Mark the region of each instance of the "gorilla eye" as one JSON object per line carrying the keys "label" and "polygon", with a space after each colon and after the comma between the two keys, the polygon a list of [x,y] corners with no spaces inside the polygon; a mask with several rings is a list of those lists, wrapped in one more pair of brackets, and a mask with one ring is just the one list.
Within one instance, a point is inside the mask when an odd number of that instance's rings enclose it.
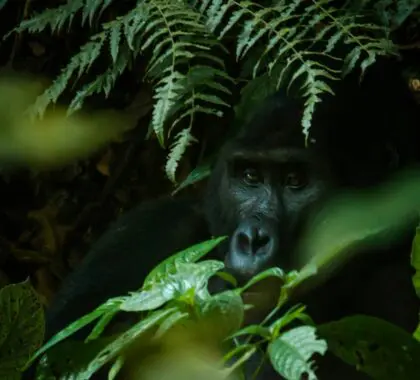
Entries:
{"label": "gorilla eye", "polygon": [[243,178],[244,182],[250,185],[255,185],[259,183],[263,182],[263,178],[261,174],[257,169],[253,168],[248,168],[243,171]]}
{"label": "gorilla eye", "polygon": [[286,186],[293,189],[298,189],[304,187],[306,184],[306,180],[303,174],[296,172],[291,172],[286,175],[285,180],[285,186]]}

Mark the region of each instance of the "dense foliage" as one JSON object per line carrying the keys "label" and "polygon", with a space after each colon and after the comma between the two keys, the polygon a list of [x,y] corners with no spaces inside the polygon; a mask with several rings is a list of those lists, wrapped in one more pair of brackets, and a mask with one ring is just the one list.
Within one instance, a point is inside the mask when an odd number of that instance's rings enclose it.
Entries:
{"label": "dense foliage", "polygon": [[[190,144],[195,141],[193,127],[197,114],[204,113],[221,117],[232,100],[228,96],[234,83],[245,83],[253,88],[262,87],[269,92],[297,81],[306,106],[302,122],[303,133],[308,138],[313,111],[324,93],[333,93],[328,81],[338,79],[359,66],[363,71],[374,62],[378,55],[396,54],[397,48],[389,38],[392,31],[399,27],[417,7],[416,1],[347,1],[345,5],[332,0],[294,1],[266,1],[262,2],[223,0],[190,1],[154,0],[128,1],[132,4],[130,10],[105,21],[101,18],[105,10],[117,3],[109,0],[70,0],[54,8],[47,9],[21,22],[12,32],[40,33],[48,28],[54,33],[70,33],[76,24],[89,25],[91,32],[89,39],[71,59],[61,73],[37,100],[32,110],[35,115],[42,115],[50,104],[57,101],[72,77],[80,78],[99,60],[107,60],[107,69],[77,90],[68,109],[70,114],[80,109],[87,97],[98,93],[109,94],[121,74],[132,67],[139,56],[148,58],[144,79],[154,85],[154,108],[150,126],[162,145],[172,144],[166,166],[166,174],[174,182],[178,164]],[[235,74],[226,69],[232,58],[239,63]],[[334,49],[344,42],[348,48],[344,51]],[[266,89],[268,81],[272,88]]]}
{"label": "dense foliage", "polygon": [[[344,2],[329,0],[272,0],[258,1],[236,0],[126,0],[123,7],[113,0],[67,0],[52,8],[44,9],[24,19],[5,38],[21,33],[71,34],[78,27],[86,28],[86,41],[30,108],[32,118],[42,117],[72,87],[72,99],[66,111],[69,115],[81,110],[90,96],[109,96],[123,74],[135,68],[138,60],[147,62],[141,81],[152,84],[154,97],[150,129],[162,146],[171,148],[166,162],[166,175],[175,183],[178,166],[189,145],[197,141],[193,131],[200,127],[196,122],[199,115],[221,118],[234,106],[238,117],[245,117],[249,107],[280,87],[298,91],[305,101],[305,110],[302,121],[302,133],[309,139],[311,119],[316,106],[326,94],[333,94],[330,84],[356,69],[366,70],[381,55],[400,53],[393,35],[420,6],[417,0],[351,0]],[[211,260],[197,261],[220,242],[222,237],[195,246],[173,256],[152,271],[140,291],[110,300],[54,337],[41,348],[44,321],[41,304],[27,281],[0,288],[0,309],[5,317],[0,329],[0,375],[15,380],[28,362],[47,354],[49,359],[40,362],[43,375],[50,376],[51,364],[67,369],[78,379],[85,379],[109,363],[112,379],[129,359],[127,348],[141,351],[143,360],[136,367],[147,366],[148,353],[156,345],[164,345],[174,331],[201,331],[201,320],[214,335],[206,344],[229,343],[221,362],[228,365],[212,376],[217,379],[227,378],[266,343],[266,354],[275,369],[287,379],[300,380],[303,373],[310,379],[316,379],[313,353],[324,354],[328,348],[345,361],[375,378],[396,378],[396,371],[402,371],[407,379],[420,371],[414,358],[420,355],[419,330],[411,335],[390,324],[373,318],[354,316],[327,325],[315,326],[301,304],[284,311],[283,307],[291,291],[333,260],[341,260],[340,255],[346,246],[369,239],[380,239],[376,234],[364,236],[365,231],[384,231],[417,201],[396,189],[400,202],[371,202],[379,207],[374,209],[352,205],[337,217],[337,231],[314,229],[311,250],[318,255],[299,272],[284,273],[281,268],[273,268],[259,275],[243,287],[210,296],[206,288],[210,276],[223,275],[224,263]],[[272,276],[282,279],[284,283],[276,308],[262,323],[240,329],[246,307],[240,296],[251,285]],[[103,330],[120,311],[138,312],[142,319],[128,330],[110,337],[102,337]],[[91,322],[97,322],[86,343],[57,344]],[[419,295],[420,250],[418,234],[413,243],[412,265],[417,270],[413,283]],[[358,345],[353,337],[363,337],[381,348],[373,354],[367,345]],[[231,95],[236,85],[243,89],[240,104]],[[257,337],[257,343],[248,339],[238,342],[236,338],[245,335]],[[80,85],[79,80],[90,73],[93,79]],[[380,358],[384,353],[393,359],[386,363]],[[382,206],[381,218],[374,217]],[[360,210],[360,214],[354,215],[352,210]],[[194,355],[194,346],[187,353]],[[0,9],[8,2],[3,0]]]}

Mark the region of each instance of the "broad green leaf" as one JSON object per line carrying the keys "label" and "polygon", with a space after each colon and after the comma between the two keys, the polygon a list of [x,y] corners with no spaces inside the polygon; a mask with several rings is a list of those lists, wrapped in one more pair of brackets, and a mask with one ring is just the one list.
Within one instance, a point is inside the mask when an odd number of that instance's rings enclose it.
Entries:
{"label": "broad green leaf", "polygon": [[177,264],[180,263],[191,263],[195,262],[199,260],[212,250],[222,241],[227,237],[218,237],[194,245],[171,256],[160,263],[149,273],[144,282],[144,287],[151,286],[155,282],[169,273],[174,271]]}
{"label": "broad green leaf", "polygon": [[316,338],[316,328],[309,326],[301,326],[288,331],[269,344],[268,351],[271,362],[275,370],[287,380],[301,380],[303,375],[306,374],[306,379],[313,380],[317,379],[312,366],[313,362],[309,359],[316,353],[324,355],[327,349],[327,345],[325,341]]}
{"label": "broad green leaf", "polygon": [[420,344],[407,332],[401,328],[379,318],[361,315],[356,315],[318,326],[318,333],[327,340],[329,349],[337,356],[347,363],[354,366],[374,379],[388,380],[403,379],[415,379],[419,377],[420,371]]}
{"label": "broad green leaf", "polygon": [[23,370],[28,361],[33,354],[41,345],[43,341],[45,328],[44,313],[43,307],[38,297],[29,280],[20,283],[7,285],[0,290],[0,374],[8,374],[3,378],[14,377],[16,371]]}
{"label": "broad green leaf", "polygon": [[121,306],[121,310],[128,311],[134,311],[138,312],[142,311],[153,310],[159,308],[167,302],[175,298],[177,293],[175,288],[171,286],[169,275],[166,281],[155,285],[149,289],[138,292],[132,293],[124,302]]}
{"label": "broad green leaf", "polygon": [[133,294],[126,299],[121,306],[121,310],[128,311],[143,311],[156,309],[172,299],[179,299],[193,289],[194,295],[200,299],[205,299],[210,297],[207,289],[208,279],[225,266],[222,262],[213,260],[207,260],[199,263],[175,263],[175,273],[169,273],[158,282],[146,289]]}
{"label": "broad green leaf", "polygon": [[420,209],[420,203],[418,195],[420,191],[420,177],[418,171],[408,171],[394,177],[390,182],[371,190],[341,195],[329,202],[316,216],[310,225],[299,255],[300,260],[307,263],[289,286],[295,286],[317,273],[323,276],[317,276],[316,280],[323,280],[332,273],[338,266],[342,265],[363,248],[379,248],[397,240],[405,227],[412,222]]}
{"label": "broad green leaf", "polygon": [[220,323],[220,330],[224,331],[220,334],[225,337],[227,336],[241,327],[244,317],[244,305],[241,297],[235,291],[229,290],[217,294],[210,298],[202,305],[201,314],[203,317],[216,318]]}

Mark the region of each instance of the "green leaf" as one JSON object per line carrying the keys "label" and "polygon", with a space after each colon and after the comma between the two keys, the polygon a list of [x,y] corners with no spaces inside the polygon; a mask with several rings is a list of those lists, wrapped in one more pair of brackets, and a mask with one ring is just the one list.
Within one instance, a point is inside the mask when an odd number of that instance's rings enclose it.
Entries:
{"label": "green leaf", "polygon": [[125,297],[120,297],[111,299],[106,302],[98,307],[90,313],[85,315],[72,323],[52,337],[44,346],[35,353],[30,362],[34,360],[56,344],[62,341],[100,317],[105,314],[110,313],[115,310],[118,310]]}
{"label": "green leaf", "polygon": [[191,133],[191,128],[189,127],[179,132],[175,138],[175,140],[170,149],[170,151],[167,157],[167,161],[165,167],[165,171],[168,179],[174,183],[176,182],[175,174],[179,163],[187,148],[193,143],[199,142],[193,137]]}
{"label": "green leaf", "polygon": [[414,333],[413,332],[413,337],[418,341],[420,342],[420,323],[419,323]]}
{"label": "green leaf", "polygon": [[100,351],[83,371],[79,371],[74,377],[75,380],[84,380],[88,379],[98,370],[111,360],[116,358],[119,353],[131,343],[138,339],[140,336],[177,310],[174,308],[168,308],[151,314],[150,316],[139,322],[122,334],[112,342]]}
{"label": "green leaf", "polygon": [[142,311],[153,310],[159,308],[167,302],[175,298],[177,294],[175,289],[169,285],[169,278],[168,281],[153,285],[151,289],[145,290],[138,292],[132,293],[125,301],[121,306],[121,310],[130,312],[133,311],[139,312]]}
{"label": "green leaf", "polygon": [[248,282],[245,286],[241,288],[241,292],[243,292],[252,286],[261,281],[270,277],[276,277],[283,280],[285,275],[281,268],[275,267],[267,269],[262,272],[261,272],[255,276],[250,280]]}
{"label": "green leaf", "polygon": [[20,371],[24,369],[28,361],[33,354],[42,344],[44,337],[44,311],[41,303],[29,280],[20,283],[7,285],[0,290],[0,374],[8,374],[1,378],[14,377],[16,371]]}
{"label": "green leaf", "polygon": [[106,312],[101,316],[89,335],[86,339],[86,342],[97,339],[102,332],[103,332],[106,327],[111,321],[113,317],[117,314],[119,310],[118,309],[114,309],[107,312]]}
{"label": "green leaf", "polygon": [[189,247],[186,249],[174,254],[160,263],[149,273],[144,282],[144,287],[150,286],[161,278],[166,276],[172,272],[176,269],[176,265],[180,263],[192,263],[197,261],[204,257],[208,253],[214,249],[219,243],[227,238],[225,237],[217,237],[197,244]]}
{"label": "green leaf", "polygon": [[163,321],[160,325],[154,337],[157,339],[161,338],[164,334],[180,321],[185,319],[189,317],[188,313],[177,310]]}
{"label": "green leaf", "polygon": [[184,181],[180,183],[177,187],[172,193],[172,195],[174,195],[180,191],[187,187],[195,184],[203,180],[209,176],[211,172],[211,163],[207,162],[192,170]]}
{"label": "green leaf", "polygon": [[411,263],[412,267],[415,269],[415,274],[414,274],[412,279],[415,290],[418,297],[420,298],[420,227],[418,227],[417,226],[415,235],[413,240],[411,254]]}
{"label": "green leaf", "polygon": [[413,214],[420,210],[419,198],[420,188],[420,178],[417,171],[406,171],[396,176],[389,182],[370,190],[357,193],[341,195],[331,200],[316,216],[311,223],[299,254],[300,264],[306,264],[289,286],[295,286],[317,273],[321,274],[312,279],[316,282],[324,280],[339,267],[343,265],[360,251],[360,247],[379,248],[399,239],[404,228],[413,222]]}
{"label": "green leaf", "polygon": [[315,334],[316,328],[309,326],[301,326],[288,331],[269,344],[268,351],[271,362],[275,370],[287,380],[300,380],[305,373],[308,380],[316,380],[317,378],[313,370],[312,365],[311,356],[316,353],[324,355],[327,349],[326,341],[317,339]]}
{"label": "green leaf", "polygon": [[260,336],[266,339],[270,339],[271,335],[270,330],[266,327],[259,325],[249,325],[237,331],[229,337],[233,338],[245,335],[255,335]]}
{"label": "green leaf", "polygon": [[224,263],[214,260],[207,260],[199,263],[177,263],[175,268],[176,272],[167,274],[167,276],[161,278],[160,282],[154,283],[152,286],[137,293],[134,293],[125,300],[121,306],[121,310],[128,311],[143,311],[156,309],[172,299],[176,299],[180,300],[183,296],[190,295],[189,291],[194,291],[194,296],[203,299],[209,298],[209,294],[207,288],[208,280],[218,271],[224,268]]}
{"label": "green leaf", "polygon": [[216,276],[222,279],[226,282],[231,284],[234,288],[237,288],[238,283],[235,277],[230,273],[223,271],[218,271],[220,272],[216,273]]}
{"label": "green leaf", "polygon": [[117,61],[119,50],[121,38],[121,31],[122,23],[118,21],[111,24],[110,31],[109,39],[110,49],[111,56],[114,63]]}
{"label": "green leaf", "polygon": [[281,330],[289,324],[295,321],[296,319],[301,320],[307,321],[309,318],[304,312],[305,308],[305,306],[297,305],[291,308],[291,309],[287,311],[287,313],[271,324],[270,329],[272,333],[272,335],[276,337]]}
{"label": "green leaf", "polygon": [[[97,354],[101,350],[113,341],[116,337],[108,337],[106,338],[101,338],[86,343],[80,341],[66,340],[54,347],[45,354],[47,361],[41,364],[37,369],[37,373],[45,375],[52,369],[59,372],[62,376],[66,374],[70,374],[77,371],[85,369],[88,364]],[[45,378],[41,376],[40,378]]]}
{"label": "green leaf", "polygon": [[407,332],[401,328],[379,318],[361,315],[357,315],[318,326],[318,333],[327,340],[329,349],[337,356],[347,363],[354,366],[374,379],[388,380],[403,379],[417,379],[420,373],[420,344]]}
{"label": "green leaf", "polygon": [[114,362],[111,367],[108,374],[108,380],[113,380],[117,379],[117,377],[120,371],[123,367],[124,365],[125,359],[123,356],[119,356]]}
{"label": "green leaf", "polygon": [[228,336],[241,327],[244,319],[244,305],[241,297],[235,291],[229,290],[215,295],[206,301],[202,307],[201,314],[204,317],[217,318],[218,322],[220,319],[220,329],[224,332],[217,332],[224,336]]}
{"label": "green leaf", "polygon": [[[412,281],[417,295],[420,299],[420,227],[417,227],[415,235],[413,240],[411,254],[411,266],[415,269],[415,273],[412,278]],[[420,321],[414,333],[413,334],[414,338],[420,342]]]}

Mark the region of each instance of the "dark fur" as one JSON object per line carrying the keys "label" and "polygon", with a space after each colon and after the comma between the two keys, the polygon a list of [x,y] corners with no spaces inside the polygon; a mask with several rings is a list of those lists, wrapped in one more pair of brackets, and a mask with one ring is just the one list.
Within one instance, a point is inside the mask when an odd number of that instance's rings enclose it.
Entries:
{"label": "dark fur", "polygon": [[[204,216],[194,200],[165,199],[139,206],[120,218],[93,247],[80,267],[66,280],[47,314],[47,338],[109,298],[135,290],[140,287],[145,276],[157,263],[176,251],[215,235],[229,235],[231,239],[219,247],[216,254],[226,262],[228,268],[242,281],[269,266],[276,265],[289,269],[296,265],[293,253],[308,216],[317,209],[330,194],[341,189],[362,188],[379,183],[396,170],[416,161],[417,147],[411,143],[419,141],[415,125],[418,120],[416,105],[392,64],[384,63],[370,69],[360,88],[356,74],[336,86],[336,97],[329,97],[318,106],[310,135],[317,141],[305,150],[300,124],[302,104],[281,92],[268,99],[250,123],[230,142],[223,148],[212,173],[204,199]],[[409,245],[381,252],[382,264],[379,269],[366,258],[350,264],[329,282],[305,300],[316,322],[328,321],[348,314],[364,312],[386,318],[407,329],[412,329],[416,321],[418,306],[410,281],[409,258]],[[295,190],[283,186],[278,180],[288,164],[294,164],[296,158],[308,168],[309,181],[305,189]],[[260,186],[252,187],[245,185],[235,165],[238,159],[253,163],[258,161],[270,180]],[[344,372],[353,379],[365,377],[340,364],[330,364],[320,378],[344,378]],[[258,249],[258,254],[250,254],[253,230],[258,229],[267,239]],[[261,379],[276,377],[269,370]]]}

